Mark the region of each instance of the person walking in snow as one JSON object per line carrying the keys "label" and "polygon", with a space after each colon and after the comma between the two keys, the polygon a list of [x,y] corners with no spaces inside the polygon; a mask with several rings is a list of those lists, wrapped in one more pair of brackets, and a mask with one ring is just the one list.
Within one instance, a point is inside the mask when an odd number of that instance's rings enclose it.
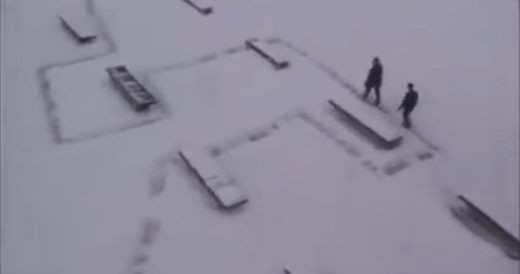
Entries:
{"label": "person walking in snow", "polygon": [[406,128],[410,128],[411,124],[409,117],[410,114],[413,110],[417,104],[418,100],[418,95],[417,91],[414,90],[414,86],[412,83],[408,83],[407,88],[408,86],[408,90],[403,99],[401,104],[398,109],[398,111],[402,109],[403,119],[403,126]]}
{"label": "person walking in snow", "polygon": [[365,92],[363,98],[366,100],[372,89],[374,89],[376,97],[375,104],[377,107],[380,103],[380,88],[382,83],[382,79],[383,69],[378,57],[375,57],[372,62],[372,66],[370,70],[369,71],[368,76],[365,82]]}

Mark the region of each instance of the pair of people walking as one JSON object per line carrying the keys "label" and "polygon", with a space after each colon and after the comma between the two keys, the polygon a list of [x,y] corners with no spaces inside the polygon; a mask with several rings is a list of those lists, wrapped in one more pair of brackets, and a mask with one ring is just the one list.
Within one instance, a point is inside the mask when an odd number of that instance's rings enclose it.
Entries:
{"label": "pair of people walking", "polygon": [[[367,99],[373,89],[376,97],[374,104],[379,107],[380,103],[380,90],[382,83],[383,72],[383,68],[379,60],[376,56],[373,60],[371,69],[369,71],[368,76],[365,82],[365,91],[363,97],[365,99]],[[403,126],[407,128],[411,127],[410,115],[413,110],[417,104],[418,100],[418,93],[414,90],[414,86],[412,83],[408,83],[407,87],[408,89],[398,109],[398,111],[402,110],[403,120]]]}

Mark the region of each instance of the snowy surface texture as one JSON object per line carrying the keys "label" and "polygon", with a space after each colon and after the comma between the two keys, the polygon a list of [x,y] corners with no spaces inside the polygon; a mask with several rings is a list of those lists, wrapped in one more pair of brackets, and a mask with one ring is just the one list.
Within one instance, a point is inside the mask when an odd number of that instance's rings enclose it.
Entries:
{"label": "snowy surface texture", "polygon": [[[295,274],[365,273],[370,274],[516,274],[519,264],[505,256],[499,249],[472,234],[451,215],[449,197],[462,193],[514,235],[519,234],[519,52],[518,1],[464,0],[413,1],[355,0],[216,0],[192,1],[202,8],[213,7],[213,13],[203,14],[181,0],[1,0],[1,272],[8,274],[57,274],[268,273],[282,273],[285,267]],[[188,147],[202,148],[245,192],[250,202],[231,212],[221,212],[178,156],[178,150]],[[327,104],[328,98],[344,101],[352,111],[380,121],[404,137],[401,146],[390,150],[379,149],[342,121]],[[104,68],[124,64],[161,102],[144,114],[135,113],[112,86]],[[373,108],[358,98],[373,56],[381,58],[384,69],[381,109]],[[78,45],[62,28],[57,16],[68,12],[86,15],[99,37],[92,44]],[[414,131],[402,130],[397,109],[408,82],[413,82],[420,95],[419,104],[412,116]],[[289,61],[289,67],[278,71],[243,43],[251,38],[278,61]]]}

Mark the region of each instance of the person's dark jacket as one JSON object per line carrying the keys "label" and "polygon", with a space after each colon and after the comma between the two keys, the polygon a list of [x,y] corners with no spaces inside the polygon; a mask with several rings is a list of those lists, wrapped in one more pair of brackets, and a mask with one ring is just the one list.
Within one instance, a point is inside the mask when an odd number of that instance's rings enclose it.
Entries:
{"label": "person's dark jacket", "polygon": [[415,107],[418,101],[418,94],[417,92],[413,90],[409,90],[406,94],[399,108],[399,109],[403,109],[408,112],[413,110]]}
{"label": "person's dark jacket", "polygon": [[373,65],[369,72],[367,79],[365,83],[366,86],[381,86],[382,82],[382,78],[383,70],[382,66],[379,64],[375,64],[377,65]]}

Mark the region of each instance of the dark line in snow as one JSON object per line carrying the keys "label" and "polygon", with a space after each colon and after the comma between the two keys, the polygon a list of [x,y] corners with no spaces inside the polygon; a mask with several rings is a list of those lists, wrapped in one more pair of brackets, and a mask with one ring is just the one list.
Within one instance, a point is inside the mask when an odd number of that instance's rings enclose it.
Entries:
{"label": "dark line in snow", "polygon": [[162,115],[152,119],[140,121],[141,122],[135,123],[136,122],[126,124],[119,127],[113,128],[106,130],[102,130],[94,132],[89,134],[85,134],[79,137],[61,137],[61,143],[65,143],[69,144],[98,138],[104,136],[108,134],[116,134],[121,133],[141,127],[147,125],[152,124],[162,119]]}
{"label": "dark line in snow", "polygon": [[[347,81],[337,72],[332,68],[314,57],[307,52],[295,46],[295,45],[277,37],[267,37],[263,39],[253,38],[254,41],[259,41],[268,44],[278,44],[284,46],[302,57],[318,67],[323,72],[342,87],[350,92],[359,100],[364,103],[367,103],[361,99],[362,93],[359,89]],[[172,65],[163,66],[153,70],[149,73],[150,75],[193,66],[199,65],[213,61],[225,56],[247,50],[245,46],[237,46],[220,51],[211,53],[190,61],[183,62]],[[425,138],[416,131],[410,128],[408,131],[423,142],[430,148],[436,151],[440,151],[440,148]],[[386,115],[390,114],[390,110],[389,110],[383,106],[376,108],[376,109],[382,112]]]}
{"label": "dark line in snow", "polygon": [[[95,132],[78,137],[72,138],[63,136],[63,131],[61,126],[59,117],[56,112],[56,108],[57,104],[55,99],[52,94],[51,84],[47,76],[48,72],[52,69],[65,67],[102,58],[117,52],[118,48],[103,19],[96,11],[94,0],[85,0],[85,7],[90,17],[93,18],[100,30],[101,36],[107,47],[105,51],[71,60],[54,62],[45,64],[37,68],[37,76],[39,80],[43,99],[45,106],[46,115],[49,121],[49,126],[53,140],[56,144],[74,143],[100,137],[109,134],[120,133],[159,121],[162,116],[136,123],[132,123],[108,130],[103,130]],[[160,114],[168,114],[168,110],[162,109]]]}
{"label": "dark line in snow", "polygon": [[203,64],[214,61],[222,57],[240,52],[246,50],[245,46],[241,45],[242,46],[238,46],[229,48],[219,51],[210,53],[197,58],[193,60],[178,63],[171,65],[167,65],[156,68],[149,71],[146,75],[152,75],[160,73],[167,72],[173,70],[181,69]]}
{"label": "dark line in snow", "polygon": [[[341,148],[349,155],[353,157],[362,157],[361,152],[347,140],[337,137],[333,130],[317,121],[304,111],[299,110],[287,114],[266,126],[259,127],[219,144],[210,145],[209,152],[213,157],[217,157],[222,154],[237,147],[248,143],[255,142],[266,137],[270,136],[272,131],[281,128],[280,122],[285,120],[286,122],[295,119],[301,119],[310,124]],[[361,98],[361,91],[341,77],[336,71],[327,65],[313,57],[305,51],[300,49],[292,44],[277,37],[270,37],[261,39],[253,39],[268,44],[279,44],[284,46],[310,62],[342,87],[351,93],[359,100],[365,103]],[[176,64],[163,66],[152,70],[147,73],[147,78],[153,75],[173,70],[181,69],[199,65],[214,61],[220,58],[247,50],[245,46],[237,46],[204,55],[193,60],[181,62]],[[370,160],[362,159],[362,166],[379,176],[384,175],[379,173],[380,169],[387,175],[394,175],[403,170],[410,165],[409,161],[401,158],[379,165],[374,163]],[[409,131],[428,147],[436,151],[440,150],[437,146],[428,141],[416,132]],[[390,111],[382,107],[377,109],[387,115]],[[419,158],[420,161],[434,157],[429,152],[428,156]]]}
{"label": "dark line in snow", "polygon": [[[69,138],[63,139],[58,116],[54,113],[56,104],[52,97],[52,93],[50,89],[50,84],[46,78],[47,71],[53,68],[68,66],[103,57],[113,53],[117,51],[117,47],[102,19],[97,13],[94,4],[94,0],[86,0],[86,7],[91,16],[96,18],[98,24],[102,31],[102,35],[108,46],[108,50],[104,53],[67,61],[45,65],[38,69],[38,74],[41,83],[46,109],[47,115],[51,124],[51,130],[57,143],[68,143],[81,141],[102,136],[106,134],[121,132],[147,124],[155,121],[146,121],[134,126],[126,126],[119,129],[95,133],[77,138]],[[360,99],[361,91],[341,77],[334,69],[310,55],[309,53],[282,39],[277,37],[267,37],[262,39],[254,38],[255,41],[259,41],[268,44],[278,44],[284,46],[302,57],[318,67],[319,69],[342,87],[350,92],[361,101],[367,103]],[[171,65],[167,65],[156,68],[149,71],[144,74],[144,78],[151,83],[152,75],[174,70],[186,68],[211,62],[216,60],[222,57],[248,50],[244,45],[240,45],[204,55],[193,60],[185,61]],[[440,148],[427,140],[415,131],[409,130],[410,133],[414,135],[432,149],[436,151],[440,151]],[[389,110],[383,107],[376,108],[385,114],[390,114]],[[355,149],[348,148],[349,154],[356,155]],[[170,111],[163,110],[167,113]]]}
{"label": "dark line in snow", "polygon": [[[270,41],[270,43],[279,43],[285,46],[289,49],[295,52],[317,66],[320,69],[327,75],[345,89],[351,92],[359,100],[364,103],[367,103],[361,99],[362,93],[358,88],[348,82],[342,77],[334,69],[313,57],[305,51],[298,48],[292,44],[286,41],[279,39],[271,39],[265,41]],[[440,147],[434,144],[425,138],[420,134],[416,131],[412,129],[408,129],[409,132],[426,144],[432,149],[436,151],[441,151]],[[375,108],[379,111],[387,115],[390,114],[390,110],[383,106]]]}
{"label": "dark line in snow", "polygon": [[55,143],[61,143],[62,139],[59,120],[55,112],[56,104],[52,96],[50,88],[50,82],[47,78],[45,73],[46,67],[42,67],[37,69],[37,76],[40,80],[40,83],[42,98],[44,102],[46,115],[49,121],[49,127],[52,136]]}
{"label": "dark line in snow", "polygon": [[218,157],[218,156],[238,147],[246,144],[258,141],[272,135],[274,131],[276,131],[283,127],[283,125],[292,121],[299,118],[299,110],[295,111],[291,111],[269,123],[252,129],[244,133],[232,138],[222,142],[217,142],[209,147],[209,153],[214,157]]}
{"label": "dark line in snow", "polygon": [[54,68],[65,67],[92,60],[107,56],[117,51],[117,47],[96,11],[94,3],[94,0],[86,0],[84,4],[87,11],[91,17],[95,18],[101,30],[101,35],[107,43],[107,49],[105,52],[87,56],[76,59],[56,62],[44,64],[44,65],[37,68],[37,76],[39,80],[43,99],[45,106],[45,111],[50,124],[50,129],[54,142],[59,144],[68,142],[63,138],[61,126],[59,120],[59,118],[56,113],[56,102],[52,95],[51,85],[47,77],[48,71]]}

